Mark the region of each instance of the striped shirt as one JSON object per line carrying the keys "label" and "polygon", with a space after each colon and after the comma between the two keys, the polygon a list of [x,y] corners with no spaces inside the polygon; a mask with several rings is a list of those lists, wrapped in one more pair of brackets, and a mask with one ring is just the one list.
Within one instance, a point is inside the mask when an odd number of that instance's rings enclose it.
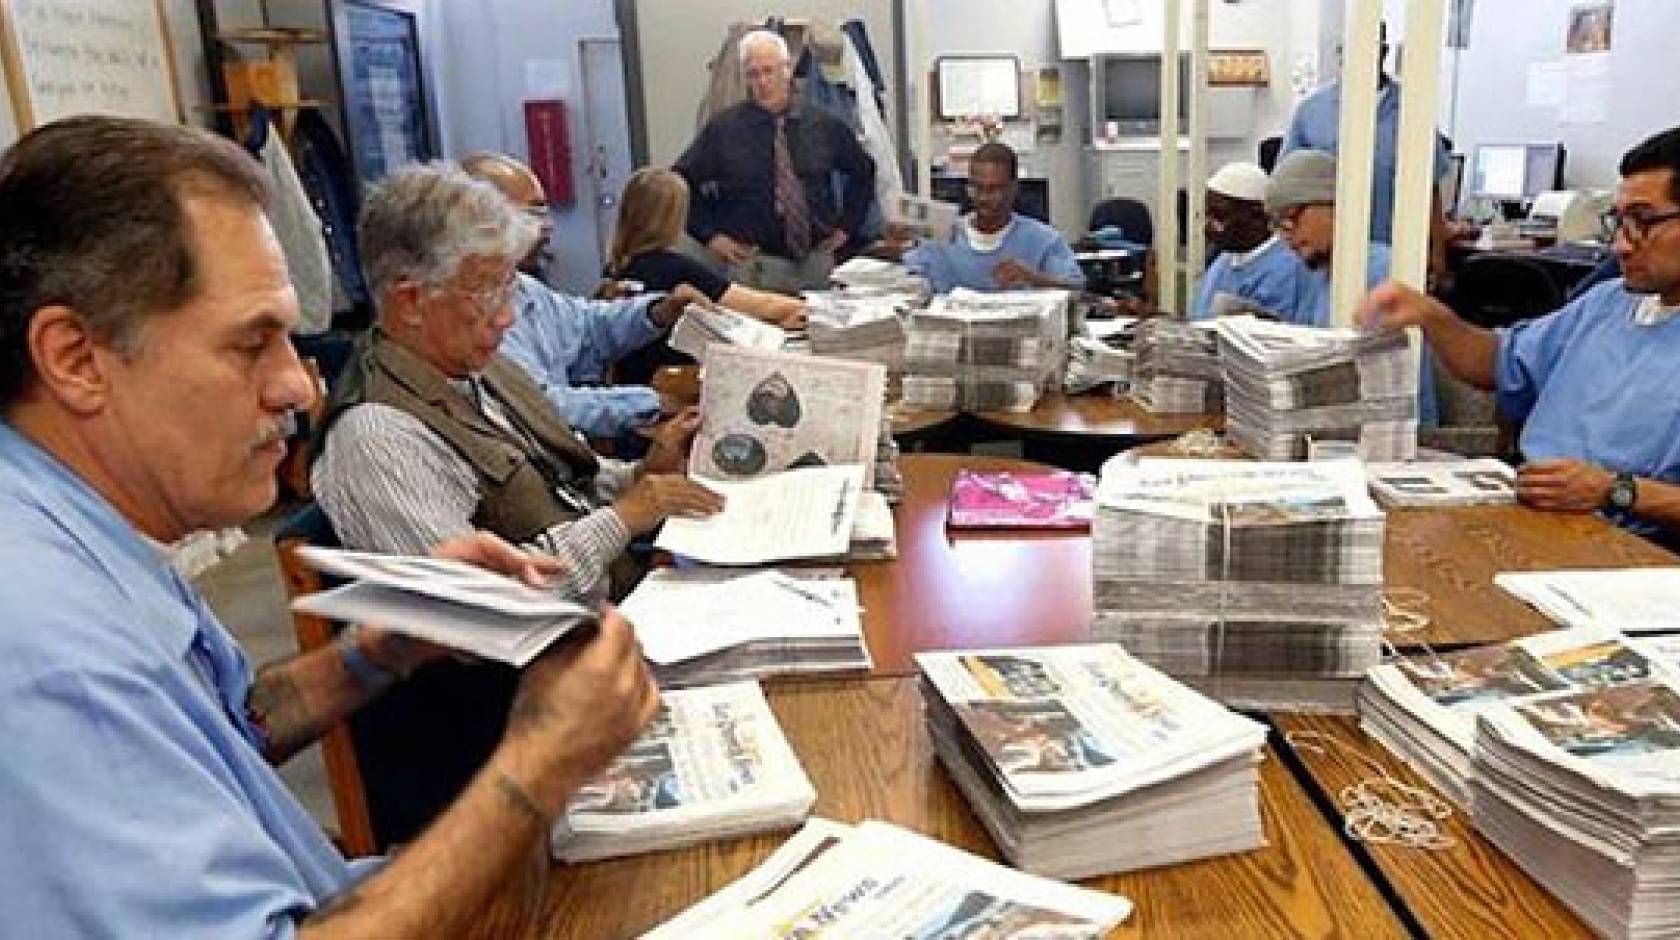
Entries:
{"label": "striped shirt", "polygon": [[[477,475],[469,463],[417,417],[383,404],[365,403],[345,411],[330,432],[310,478],[315,496],[346,548],[402,554],[425,554],[442,541],[476,531],[471,519],[481,499]],[[636,464],[601,457],[597,477],[560,494],[586,512],[579,519],[554,525],[524,545],[555,556],[566,566],[556,582],[557,592],[589,601],[605,598],[609,587],[608,566],[628,548],[631,533],[608,504],[632,483],[636,469]],[[489,419],[505,429],[509,424],[492,397],[474,396]]]}

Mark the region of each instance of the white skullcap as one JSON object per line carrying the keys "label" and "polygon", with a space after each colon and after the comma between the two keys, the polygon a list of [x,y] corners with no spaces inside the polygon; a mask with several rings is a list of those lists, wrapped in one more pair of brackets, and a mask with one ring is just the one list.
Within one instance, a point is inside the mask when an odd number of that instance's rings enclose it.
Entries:
{"label": "white skullcap", "polygon": [[1207,186],[1209,190],[1231,198],[1259,203],[1264,201],[1268,179],[1266,172],[1255,163],[1235,162],[1223,166],[1209,180]]}

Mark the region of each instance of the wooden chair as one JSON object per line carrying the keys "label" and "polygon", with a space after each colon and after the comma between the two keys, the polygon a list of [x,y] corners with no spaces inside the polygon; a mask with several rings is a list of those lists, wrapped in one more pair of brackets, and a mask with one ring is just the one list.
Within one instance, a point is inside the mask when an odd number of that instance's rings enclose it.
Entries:
{"label": "wooden chair", "polygon": [[[331,795],[339,823],[339,832],[334,840],[349,858],[376,854],[378,849],[359,762],[348,722],[340,721],[328,729],[321,742]],[[302,545],[337,546],[337,537],[319,506],[310,502],[288,519],[276,532],[274,538],[281,572],[290,598],[316,592],[327,587],[322,575],[302,562],[296,551]],[[299,651],[310,651],[332,643],[337,631],[333,622],[310,614],[292,612]]]}

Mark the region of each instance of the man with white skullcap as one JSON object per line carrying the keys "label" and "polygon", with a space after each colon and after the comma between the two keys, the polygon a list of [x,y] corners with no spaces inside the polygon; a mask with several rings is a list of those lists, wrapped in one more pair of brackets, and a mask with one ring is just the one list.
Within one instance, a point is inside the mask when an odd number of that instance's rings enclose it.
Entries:
{"label": "man with white skullcap", "polygon": [[1208,243],[1218,254],[1203,278],[1191,311],[1193,320],[1241,312],[1265,314],[1287,322],[1302,323],[1304,282],[1309,273],[1297,254],[1271,230],[1264,205],[1268,176],[1257,164],[1237,162],[1223,166],[1207,183],[1205,232]]}

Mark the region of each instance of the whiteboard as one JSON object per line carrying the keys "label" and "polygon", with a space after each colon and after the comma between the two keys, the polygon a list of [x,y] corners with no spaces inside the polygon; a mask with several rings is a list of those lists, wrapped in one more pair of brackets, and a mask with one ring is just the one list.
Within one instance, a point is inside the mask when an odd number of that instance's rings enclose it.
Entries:
{"label": "whiteboard", "polygon": [[18,127],[27,129],[75,114],[104,114],[178,122],[182,120],[164,12],[158,0],[0,0],[0,18],[7,83]]}
{"label": "whiteboard", "polygon": [[1015,118],[1020,116],[1020,64],[1015,56],[943,56],[937,60],[937,88],[940,118],[951,119],[980,116]]}

